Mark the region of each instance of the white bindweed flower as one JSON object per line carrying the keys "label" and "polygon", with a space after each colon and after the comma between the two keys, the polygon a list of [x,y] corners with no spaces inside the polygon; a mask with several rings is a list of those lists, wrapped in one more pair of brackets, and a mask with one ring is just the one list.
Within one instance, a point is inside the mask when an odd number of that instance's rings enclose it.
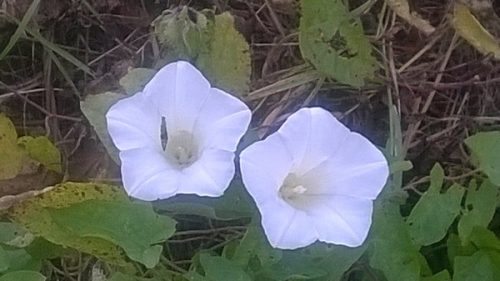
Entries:
{"label": "white bindweed flower", "polygon": [[250,146],[241,153],[240,162],[243,181],[249,193],[254,199],[261,214],[261,222],[268,240],[273,247],[285,249],[294,249],[306,246],[318,240],[324,242],[354,247],[361,245],[366,238],[371,224],[373,205],[373,201],[381,191],[386,182],[389,173],[387,161],[381,152],[363,136],[348,129],[328,112],[320,108],[306,108],[298,111],[290,116],[277,132]]}
{"label": "white bindweed flower", "polygon": [[[251,118],[251,113],[247,106],[238,99],[221,90],[211,87],[209,83],[197,69],[187,62],[181,61],[165,65],[145,87],[143,91],[119,101],[111,107],[106,116],[109,134],[120,153],[122,178],[124,186],[130,196],[149,201],[168,198],[177,194],[196,194],[202,196],[221,196],[228,186],[235,173],[234,158],[237,144],[247,129]],[[166,144],[162,142],[161,130],[163,121],[166,128]]]}

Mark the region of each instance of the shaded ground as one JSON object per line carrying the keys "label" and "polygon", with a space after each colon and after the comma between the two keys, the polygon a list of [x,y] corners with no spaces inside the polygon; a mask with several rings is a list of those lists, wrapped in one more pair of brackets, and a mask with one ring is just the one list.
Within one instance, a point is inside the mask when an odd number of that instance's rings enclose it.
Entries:
{"label": "shaded ground", "polygon": [[[230,11],[236,18],[236,26],[250,43],[252,58],[252,91],[246,100],[255,112],[254,125],[262,135],[276,128],[288,114],[303,106],[320,105],[330,110],[353,130],[361,132],[377,144],[383,147],[388,136],[388,107],[390,96],[401,113],[405,147],[414,167],[405,180],[407,189],[417,198],[433,164],[438,161],[444,165],[448,176],[460,181],[475,172],[469,161],[463,142],[466,137],[480,130],[500,129],[500,65],[490,57],[481,55],[456,36],[448,21],[450,2],[443,0],[415,1],[414,9],[438,29],[427,37],[397,17],[381,3],[377,3],[363,18],[365,29],[370,35],[382,66],[377,77],[384,83],[371,85],[363,90],[350,89],[333,81],[318,81],[303,84],[285,91],[266,91],[264,95],[258,90],[292,75],[304,62],[298,48],[298,33],[299,10],[296,1],[284,0],[220,1],[135,1],[131,0],[83,1],[51,1],[43,1],[31,29],[39,28],[44,38],[79,58],[91,71],[90,75],[74,65],[55,60],[51,49],[43,46],[35,40],[20,40],[8,56],[0,61],[0,111],[5,112],[13,119],[20,133],[36,133],[49,135],[57,144],[64,156],[65,171],[64,180],[96,180],[116,183],[120,181],[119,169],[107,155],[79,108],[79,100],[86,96],[110,90],[121,90],[118,81],[130,67],[152,67],[158,56],[158,45],[150,34],[150,22],[165,9],[182,4],[189,4],[197,8],[215,8],[217,12]],[[36,183],[40,188],[61,181],[58,177],[41,171],[30,179],[23,178],[0,187],[0,196],[26,191]],[[5,1],[7,14],[21,19],[31,1]],[[0,20],[0,51],[6,46],[9,37],[15,30],[15,25]],[[223,239],[227,233],[216,233],[213,239]],[[56,267],[65,268],[64,264],[75,261],[64,261]],[[353,8],[364,1],[351,1]]]}

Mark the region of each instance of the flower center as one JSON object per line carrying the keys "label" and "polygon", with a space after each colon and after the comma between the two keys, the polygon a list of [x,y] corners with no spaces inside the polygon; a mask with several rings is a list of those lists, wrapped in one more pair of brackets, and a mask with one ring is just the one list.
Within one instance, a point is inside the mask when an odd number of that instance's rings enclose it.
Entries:
{"label": "flower center", "polygon": [[291,173],[285,179],[282,185],[279,190],[279,195],[280,193],[281,198],[291,205],[297,208],[302,209],[304,206],[304,198],[305,198],[304,194],[308,191],[308,187],[302,183],[299,178],[295,174]]}
{"label": "flower center", "polygon": [[195,162],[198,158],[198,147],[196,143],[192,134],[186,131],[179,131],[172,135],[173,136],[168,136],[167,143],[165,148],[165,152],[169,161],[178,167],[183,168],[188,166]]}

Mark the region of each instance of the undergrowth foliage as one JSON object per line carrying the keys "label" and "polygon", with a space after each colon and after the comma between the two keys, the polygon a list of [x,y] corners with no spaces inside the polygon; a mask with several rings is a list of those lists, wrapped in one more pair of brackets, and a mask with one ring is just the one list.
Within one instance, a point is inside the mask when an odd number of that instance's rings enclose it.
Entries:
{"label": "undergrowth foliage", "polygon": [[[213,7],[199,0],[169,5],[155,1],[34,1],[2,4],[0,24],[0,281],[86,280],[93,281],[286,281],[290,280],[339,281],[431,281],[500,280],[500,216],[500,117],[499,72],[498,18],[490,1],[413,1],[399,0],[337,1],[313,0],[291,1],[213,1]],[[252,124],[237,146],[241,131],[235,132],[226,178],[235,177],[220,184],[216,193],[202,193],[195,183],[190,193],[178,189],[158,195],[165,187],[147,185],[146,198],[130,192],[129,183],[154,170],[151,161],[131,161],[137,169],[123,169],[127,150],[117,143],[114,129],[144,130],[152,126],[158,147],[167,146],[177,120],[158,117],[151,125],[131,110],[126,117],[134,126],[105,120],[110,108],[133,101],[138,93],[147,92],[148,84],[163,68],[181,60],[194,65],[213,87],[221,90],[225,97],[252,110]],[[360,178],[337,189],[352,191],[350,199],[364,196],[369,205],[362,215],[366,232],[354,242],[325,238],[337,237],[335,216],[317,216],[313,201],[295,200],[310,188],[297,180],[277,180],[274,172],[291,163],[265,159],[278,153],[280,148],[265,147],[295,115],[320,109],[300,109],[307,106],[323,107],[325,125],[307,128],[324,134],[331,118],[374,141],[380,149],[366,140],[384,168],[368,178],[365,165],[353,156],[348,171]],[[265,220],[271,215],[282,216],[282,209],[262,207],[274,195],[305,211],[314,224],[291,218],[285,229],[281,220]],[[389,176],[382,190],[363,195],[360,184],[385,180]],[[162,105],[160,97],[142,111],[153,116]],[[298,131],[281,139],[290,142],[301,139],[307,130]],[[328,221],[329,236],[317,232],[315,226]],[[191,105],[178,108],[176,118],[201,112],[187,112]],[[355,222],[346,219],[343,230],[356,234]],[[260,189],[268,184],[277,191],[262,197]],[[213,103],[214,112],[227,112],[231,107]],[[248,157],[268,162],[249,168]],[[206,115],[204,129],[217,123]],[[350,142],[339,155],[356,150]],[[198,173],[178,177],[196,181]],[[128,133],[119,135],[125,143],[133,137]],[[224,133],[205,132],[223,140]],[[130,170],[142,172],[130,179]],[[357,152],[369,153],[359,144]],[[304,150],[313,156],[315,147]],[[206,178],[213,181],[215,172]]]}

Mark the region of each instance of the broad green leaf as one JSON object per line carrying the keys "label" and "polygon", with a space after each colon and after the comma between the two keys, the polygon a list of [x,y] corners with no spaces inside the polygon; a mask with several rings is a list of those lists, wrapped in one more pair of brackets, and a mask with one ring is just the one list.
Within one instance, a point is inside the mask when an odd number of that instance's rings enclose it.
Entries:
{"label": "broad green leaf", "polygon": [[95,237],[109,241],[121,247],[130,258],[143,264],[150,269],[158,263],[162,249],[162,245],[157,245],[172,236],[175,231],[175,221],[165,216],[157,215],[153,210],[149,204],[141,203],[119,202],[96,200],[87,200],[80,203],[74,204],[70,207],[58,209],[49,209],[48,212],[55,223],[61,228],[65,228],[78,237]]}
{"label": "broad green leaf", "polygon": [[322,74],[335,79],[340,82],[356,87],[364,86],[365,80],[374,79],[374,73],[377,68],[375,59],[372,55],[372,47],[368,39],[364,34],[360,19],[352,16],[344,5],[342,1],[320,0],[301,0],[302,14],[299,29],[299,42],[301,51],[304,58],[311,63]]}
{"label": "broad green leaf", "polygon": [[257,224],[252,223],[248,228],[243,238],[240,242],[232,258],[231,259],[237,263],[242,267],[246,267],[252,257],[257,257],[262,265],[268,266],[273,264],[277,262],[281,259],[282,255],[282,251],[275,249],[273,249],[267,241],[265,236],[261,228],[257,226]]}
{"label": "broad green leaf", "polygon": [[252,281],[249,275],[241,268],[235,263],[223,257],[217,256],[213,256],[204,253],[200,255],[200,263],[202,266],[205,273],[205,277],[212,281]]}
{"label": "broad green leaf", "polygon": [[0,247],[0,256],[1,256],[0,260],[4,260],[0,264],[2,267],[0,271],[4,273],[17,271],[22,270],[40,270],[41,266],[41,262],[40,259],[35,258],[30,255],[25,249],[21,249],[11,248],[9,249]]}
{"label": "broad green leaf", "polygon": [[452,266],[454,263],[455,257],[460,256],[469,256],[473,254],[477,249],[472,243],[462,243],[458,235],[454,234],[455,233],[450,233],[446,242],[446,248],[449,262]]}
{"label": "broad green leaf", "polygon": [[374,268],[382,271],[388,281],[420,281],[420,278],[422,266],[421,262],[423,258],[419,252],[419,248],[413,243],[407,226],[400,214],[399,205],[387,201],[380,201],[375,204],[374,219],[372,228],[370,265]]}
{"label": "broad green leaf", "polygon": [[14,271],[16,272],[11,272],[4,275],[0,276],[0,281],[44,281],[46,280],[45,276],[44,276],[38,272],[32,271]]}
{"label": "broad green leaf", "polygon": [[489,178],[491,182],[495,185],[500,186],[500,131],[493,131],[491,132],[481,132],[474,135],[470,137],[465,140],[465,144],[471,149],[473,155],[477,158],[478,166]]}
{"label": "broad green leaf", "polygon": [[495,233],[491,231],[484,227],[475,227],[471,233],[470,237],[470,241],[478,248],[481,249],[485,249],[497,251],[499,254],[500,252],[500,240],[496,235]]}
{"label": "broad green leaf", "polygon": [[9,257],[6,252],[1,246],[0,249],[0,272],[4,272],[5,271],[9,268],[10,264]]}
{"label": "broad green leaf", "polygon": [[17,134],[14,126],[10,119],[3,114],[0,113],[0,180],[4,180],[14,178],[18,174],[21,169],[23,162],[23,154],[21,149],[17,145]]}
{"label": "broad green leaf", "polygon": [[500,259],[499,253],[492,252],[481,250],[470,256],[459,256],[455,258],[454,268],[454,272],[453,281],[496,281],[500,280]]}
{"label": "broad green leaf", "polygon": [[53,219],[49,210],[56,208],[70,208],[74,204],[89,200],[98,200],[118,202],[128,202],[128,197],[121,189],[108,185],[103,184],[81,183],[72,183],[68,182],[56,186],[50,191],[44,193],[38,197],[32,198],[19,203],[9,210],[12,219],[25,227],[36,236],[40,236],[52,243],[59,245],[76,249],[83,252],[91,254],[107,262],[123,266],[126,266],[124,251],[118,246],[104,239],[96,237],[79,237],[65,227],[59,226]]}
{"label": "broad green leaf", "polygon": [[0,222],[0,243],[7,245],[16,247],[20,248],[25,247],[30,244],[34,240],[34,236],[24,228],[17,224],[8,222]]}
{"label": "broad green leaf", "polygon": [[297,280],[314,280],[328,276],[327,267],[319,265],[314,259],[303,256],[299,254],[294,254],[286,251],[278,263],[268,266],[264,266],[261,270],[256,272],[257,280],[274,280],[278,281]]}
{"label": "broad green leaf", "polygon": [[248,93],[250,80],[251,68],[250,52],[248,44],[243,36],[235,29],[233,17],[227,12],[215,16],[213,23],[209,26],[209,30],[206,34],[206,41],[210,44],[206,47],[201,49],[197,59],[196,63],[200,69],[207,77],[212,84],[236,96],[242,96]]}
{"label": "broad green leaf", "polygon": [[31,244],[24,248],[29,255],[38,260],[51,259],[60,258],[58,257],[74,254],[76,251],[73,249],[63,247],[50,242],[38,236]]}
{"label": "broad green leaf", "polygon": [[132,95],[141,91],[144,87],[151,79],[156,73],[156,71],[152,69],[144,68],[134,68],[129,70],[127,74],[120,79],[119,83],[128,95]]}
{"label": "broad green leaf", "polygon": [[424,278],[423,279],[422,281],[451,281],[451,278],[449,272],[446,270],[444,270],[432,276]]}
{"label": "broad green leaf", "polygon": [[178,195],[172,198],[160,201],[154,203],[155,207],[168,212],[174,215],[194,215],[206,217],[219,220],[231,220],[243,218],[249,218],[253,216],[256,211],[251,198],[245,190],[241,182],[239,181],[233,181],[229,188],[225,191],[224,196],[216,198],[201,197],[192,195]]}
{"label": "broad green leaf", "polygon": [[494,215],[497,205],[499,193],[499,189],[490,182],[486,181],[478,188],[474,185],[470,186],[467,192],[464,212],[458,224],[458,232],[462,241],[466,241],[471,233],[474,227],[478,226],[487,227]]}
{"label": "broad green leaf", "polygon": [[58,173],[62,173],[61,154],[57,148],[48,138],[44,136],[40,136],[35,138],[30,136],[25,136],[18,139],[18,144],[24,148],[30,158],[40,163],[49,169]]}
{"label": "broad green leaf", "polygon": [[119,156],[118,157],[119,151],[114,145],[108,133],[107,129],[107,125],[105,116],[110,107],[119,100],[125,96],[112,92],[106,92],[100,94],[87,96],[84,100],[80,102],[81,109],[85,116],[93,127],[99,138],[105,147],[112,159],[118,164],[120,163]]}
{"label": "broad green leaf", "polygon": [[466,6],[460,3],[456,2],[453,7],[452,24],[459,35],[480,52],[485,55],[492,54],[496,59],[500,59],[500,45],[498,39],[493,36],[490,32],[488,32]]}
{"label": "broad green leaf", "polygon": [[335,281],[340,280],[345,272],[350,268],[352,264],[359,259],[364,252],[366,248],[365,246],[355,248],[333,245],[328,245],[321,243],[317,243],[302,249],[293,251],[283,251],[281,259],[277,262],[266,264],[262,263],[262,269],[256,272],[257,280],[278,280],[276,281],[311,279],[318,281]]}
{"label": "broad green leaf", "polygon": [[186,273],[183,276],[186,280],[191,281],[212,281],[214,280],[210,280],[204,276],[203,276],[198,273],[194,271],[190,271]]}
{"label": "broad green leaf", "polygon": [[442,168],[437,163],[431,171],[431,184],[428,190],[422,196],[412,210],[407,219],[411,236],[413,240],[417,245],[428,246],[441,240],[446,236],[448,229],[459,214],[461,209],[461,202],[464,192],[464,188],[456,184],[447,189],[445,193],[441,193],[443,174]]}

